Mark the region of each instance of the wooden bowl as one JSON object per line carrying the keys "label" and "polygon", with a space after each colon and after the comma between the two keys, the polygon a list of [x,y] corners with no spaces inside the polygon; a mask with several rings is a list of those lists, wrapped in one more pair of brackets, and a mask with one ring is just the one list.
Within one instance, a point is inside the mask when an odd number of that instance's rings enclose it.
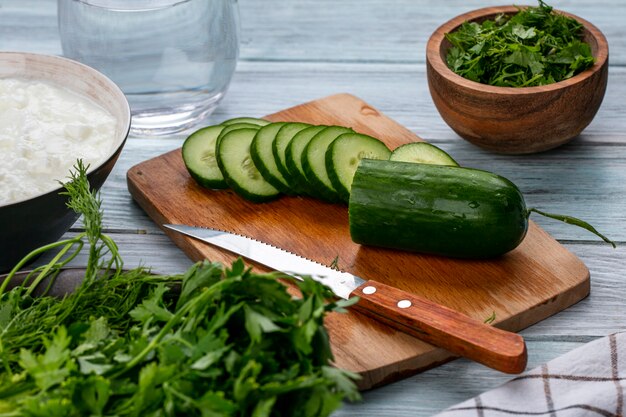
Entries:
{"label": "wooden bowl", "polygon": [[500,14],[515,14],[519,8],[511,6],[480,8],[458,16],[440,26],[431,36],[427,45],[427,74],[429,89],[433,100],[444,121],[459,135],[477,146],[500,153],[521,154],[544,151],[566,143],[578,135],[593,119],[603,99],[608,77],[608,45],[605,37],[595,26],[581,18],[561,11],[557,12],[574,18],[584,26],[584,41],[589,44],[596,62],[593,66],[569,79],[551,85],[519,88],[490,86],[465,79],[448,68],[445,57],[451,45],[443,34],[455,31],[463,22],[472,21],[481,22],[488,19],[493,19]]}

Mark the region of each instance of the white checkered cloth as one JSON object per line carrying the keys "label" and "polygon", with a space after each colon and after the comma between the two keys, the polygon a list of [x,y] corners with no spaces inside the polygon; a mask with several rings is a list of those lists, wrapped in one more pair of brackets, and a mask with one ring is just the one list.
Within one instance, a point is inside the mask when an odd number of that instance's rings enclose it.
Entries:
{"label": "white checkered cloth", "polygon": [[529,416],[566,417],[593,416],[623,417],[626,410],[624,403],[626,391],[626,333],[620,333],[599,339],[584,345],[539,367],[527,372],[497,388],[448,409],[435,417],[496,417]]}

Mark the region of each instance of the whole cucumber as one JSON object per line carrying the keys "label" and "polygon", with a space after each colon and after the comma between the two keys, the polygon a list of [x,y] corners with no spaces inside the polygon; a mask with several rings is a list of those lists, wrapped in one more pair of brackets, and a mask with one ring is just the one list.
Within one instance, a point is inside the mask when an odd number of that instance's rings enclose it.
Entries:
{"label": "whole cucumber", "polygon": [[528,227],[528,213],[522,193],[512,182],[496,174],[476,169],[381,160],[362,160],[353,179],[349,205],[349,219],[351,238],[357,243],[463,258],[488,258],[503,254],[517,247],[525,237]]}

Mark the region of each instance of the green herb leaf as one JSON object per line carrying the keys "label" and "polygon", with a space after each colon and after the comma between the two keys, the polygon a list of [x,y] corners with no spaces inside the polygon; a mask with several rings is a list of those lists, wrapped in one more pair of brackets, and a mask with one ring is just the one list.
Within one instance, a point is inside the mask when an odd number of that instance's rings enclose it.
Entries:
{"label": "green herb leaf", "polygon": [[164,306],[163,296],[169,289],[163,284],[159,284],[152,289],[150,295],[139,305],[128,313],[132,318],[143,323],[153,319],[159,321],[166,322],[172,318],[173,314],[167,309]]}
{"label": "green herb leaf", "polygon": [[512,33],[519,38],[524,40],[534,38],[536,35],[536,31],[534,27],[526,27],[522,25],[518,24],[512,26]]}
{"label": "green herb leaf", "polygon": [[51,340],[47,339],[42,340],[45,351],[43,354],[34,354],[31,350],[22,349],[20,353],[20,365],[34,381],[41,391],[45,391],[54,386],[62,383],[69,375],[73,368],[70,362],[70,350],[68,349],[70,342],[65,327],[60,327],[54,335]]}
{"label": "green herb leaf", "polygon": [[245,325],[252,342],[259,343],[264,333],[279,331],[282,329],[274,323],[270,318],[258,312],[246,305],[244,306],[245,316]]}
{"label": "green herb leaf", "polygon": [[564,80],[592,66],[594,62],[590,46],[582,41],[582,24],[569,17],[554,13],[552,8],[539,0],[539,6],[522,9],[513,16],[500,15],[494,20],[488,20],[479,24],[475,22],[465,22],[454,32],[444,34],[452,46],[447,52],[446,61],[449,68],[456,73],[470,80],[486,84],[498,86],[520,87],[544,85]]}
{"label": "green herb leaf", "polygon": [[110,381],[100,376],[90,376],[90,377],[77,383],[74,398],[74,403],[77,409],[83,413],[95,416],[102,416],[111,394],[111,390]]}

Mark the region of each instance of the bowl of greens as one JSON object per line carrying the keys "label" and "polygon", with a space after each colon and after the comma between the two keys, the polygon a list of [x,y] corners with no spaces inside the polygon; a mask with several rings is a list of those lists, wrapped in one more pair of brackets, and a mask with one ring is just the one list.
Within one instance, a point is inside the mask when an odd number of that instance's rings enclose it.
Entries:
{"label": "bowl of greens", "polygon": [[504,6],[479,9],[458,16],[441,25],[431,36],[427,45],[427,74],[429,89],[435,105],[445,122],[461,137],[480,147],[500,153],[521,154],[539,152],[557,147],[577,137],[592,120],[600,107],[606,88],[608,73],[608,42],[599,29],[584,19],[565,12],[556,10],[540,1],[538,6]]}

